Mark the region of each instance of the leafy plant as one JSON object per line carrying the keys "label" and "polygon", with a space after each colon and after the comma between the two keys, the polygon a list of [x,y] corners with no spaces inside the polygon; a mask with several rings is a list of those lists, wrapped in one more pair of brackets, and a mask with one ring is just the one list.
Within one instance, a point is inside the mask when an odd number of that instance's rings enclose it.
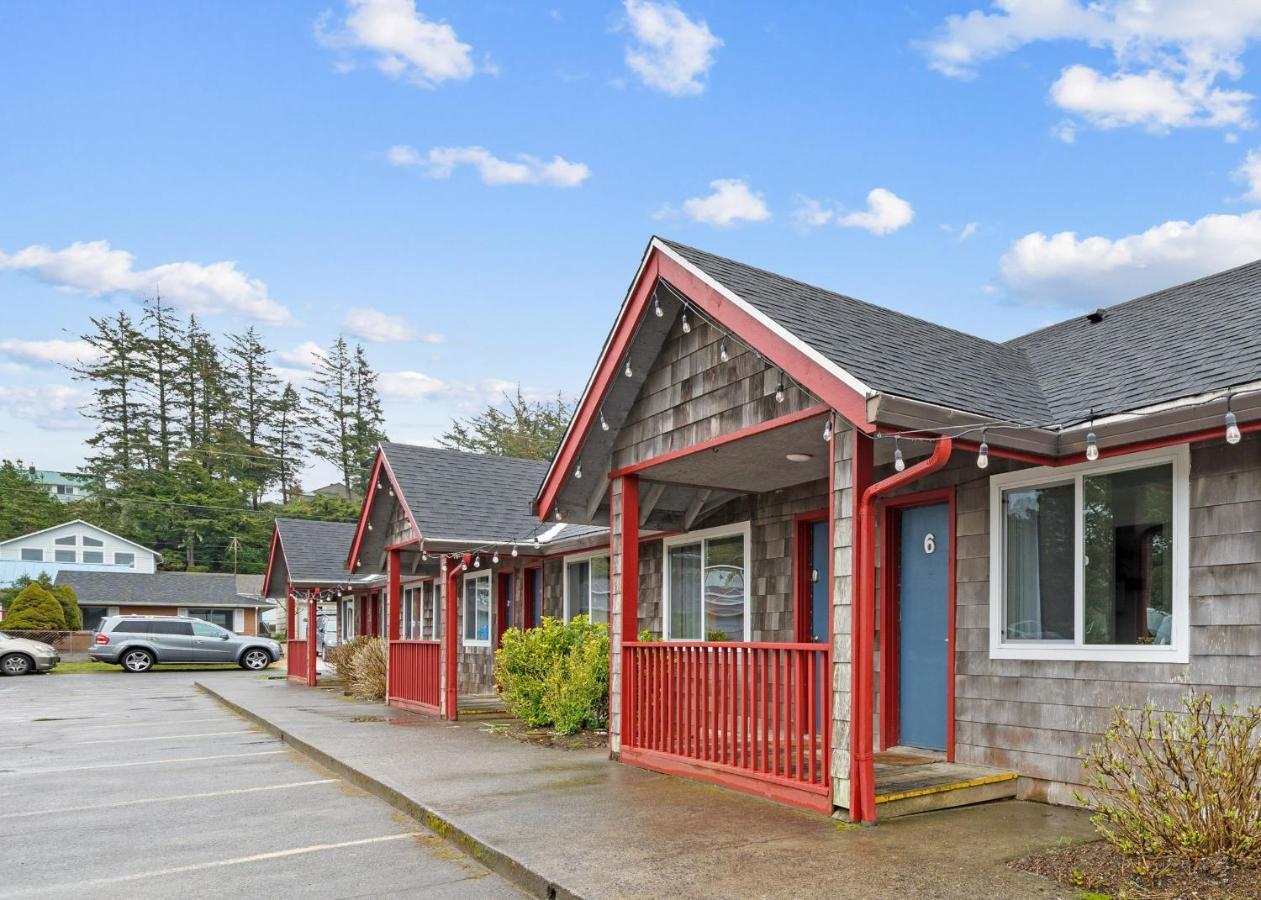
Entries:
{"label": "leafy plant", "polygon": [[386,641],[379,637],[364,637],[362,643],[352,651],[352,671],[348,683],[352,694],[356,699],[381,701],[385,699],[387,688],[387,650]]}
{"label": "leafy plant", "polygon": [[31,583],[21,590],[12,604],[3,622],[5,631],[34,630],[66,630],[65,615],[57,598],[48,590],[38,583]]}
{"label": "leafy plant", "polygon": [[82,613],[77,601],[77,594],[70,585],[58,585],[50,588],[50,592],[58,602],[62,608],[67,630],[74,631],[81,630],[83,626]]}
{"label": "leafy plant", "polygon": [[1209,693],[1193,692],[1184,697],[1179,712],[1158,712],[1149,704],[1140,709],[1119,709],[1101,740],[1084,754],[1084,764],[1097,812],[1093,819],[1101,836],[1124,854],[1134,859],[1141,874],[1155,874],[1177,861],[1194,863],[1209,858],[1220,858],[1236,864],[1261,862],[1261,706],[1237,707],[1215,706]]}
{"label": "leafy plant", "polygon": [[504,633],[500,650],[496,654],[496,682],[503,697],[512,713],[534,728],[552,724],[559,733],[570,734],[585,728],[600,727],[608,721],[608,694],[609,640],[605,626],[591,623],[586,616],[577,616],[567,624],[550,617],[544,618],[542,626],[524,631],[512,627]]}
{"label": "leafy plant", "polygon": [[637,641],[640,643],[649,643],[658,642],[658,637],[650,630],[645,628],[640,630],[637,636]]}

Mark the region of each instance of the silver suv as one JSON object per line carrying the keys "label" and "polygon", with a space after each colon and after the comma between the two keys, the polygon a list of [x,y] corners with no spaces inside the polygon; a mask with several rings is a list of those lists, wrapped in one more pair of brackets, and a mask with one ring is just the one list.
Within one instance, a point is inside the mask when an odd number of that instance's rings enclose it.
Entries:
{"label": "silver suv", "polygon": [[245,669],[259,671],[266,669],[283,655],[280,644],[267,638],[238,635],[206,621],[189,617],[123,615],[103,618],[94,637],[89,659],[120,665],[128,672],[146,672],[158,663],[236,663]]}

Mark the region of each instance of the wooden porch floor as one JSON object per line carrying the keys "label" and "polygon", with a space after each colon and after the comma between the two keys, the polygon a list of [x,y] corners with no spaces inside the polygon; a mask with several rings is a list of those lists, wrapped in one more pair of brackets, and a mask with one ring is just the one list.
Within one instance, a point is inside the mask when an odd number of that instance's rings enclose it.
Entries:
{"label": "wooden porch floor", "polygon": [[877,818],[888,818],[920,812],[973,804],[1014,797],[1016,793],[1017,774],[999,769],[955,763],[911,752],[890,751],[874,754]]}
{"label": "wooden porch floor", "polygon": [[458,714],[460,718],[496,718],[507,717],[508,713],[506,707],[497,693],[477,694],[460,695],[458,699]]}

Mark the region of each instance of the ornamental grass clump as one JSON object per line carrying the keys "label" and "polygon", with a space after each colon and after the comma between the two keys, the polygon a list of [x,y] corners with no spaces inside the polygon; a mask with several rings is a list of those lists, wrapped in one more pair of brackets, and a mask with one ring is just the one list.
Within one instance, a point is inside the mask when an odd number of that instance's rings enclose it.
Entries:
{"label": "ornamental grass clump", "polygon": [[567,735],[586,729],[603,728],[608,721],[608,697],[609,639],[605,626],[591,623],[587,616],[577,616],[567,624],[550,617],[544,618],[542,626],[523,631],[514,627],[505,631],[495,665],[497,686],[510,712],[532,727],[552,726],[557,733]]}
{"label": "ornamental grass clump", "polygon": [[1101,836],[1121,853],[1134,861],[1139,874],[1154,876],[1178,864],[1198,865],[1209,859],[1240,865],[1256,865],[1261,859],[1261,706],[1233,707],[1214,705],[1210,694],[1193,692],[1183,699],[1180,711],[1160,713],[1151,707],[1120,709],[1101,740],[1083,755],[1091,799],[1078,795],[1079,802],[1089,802],[1097,809],[1093,820]]}

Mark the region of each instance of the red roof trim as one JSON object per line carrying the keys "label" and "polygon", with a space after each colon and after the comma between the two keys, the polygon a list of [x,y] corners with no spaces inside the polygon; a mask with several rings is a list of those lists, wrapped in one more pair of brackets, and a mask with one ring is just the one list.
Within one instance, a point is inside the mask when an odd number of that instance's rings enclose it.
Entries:
{"label": "red roof trim", "polygon": [[353,541],[346,561],[348,570],[351,576],[355,575],[357,561],[365,532],[368,517],[377,493],[377,485],[383,469],[394,493],[394,497],[400,504],[419,541],[423,541],[423,535],[411,511],[388,462],[384,449],[379,447],[362,506]]}

